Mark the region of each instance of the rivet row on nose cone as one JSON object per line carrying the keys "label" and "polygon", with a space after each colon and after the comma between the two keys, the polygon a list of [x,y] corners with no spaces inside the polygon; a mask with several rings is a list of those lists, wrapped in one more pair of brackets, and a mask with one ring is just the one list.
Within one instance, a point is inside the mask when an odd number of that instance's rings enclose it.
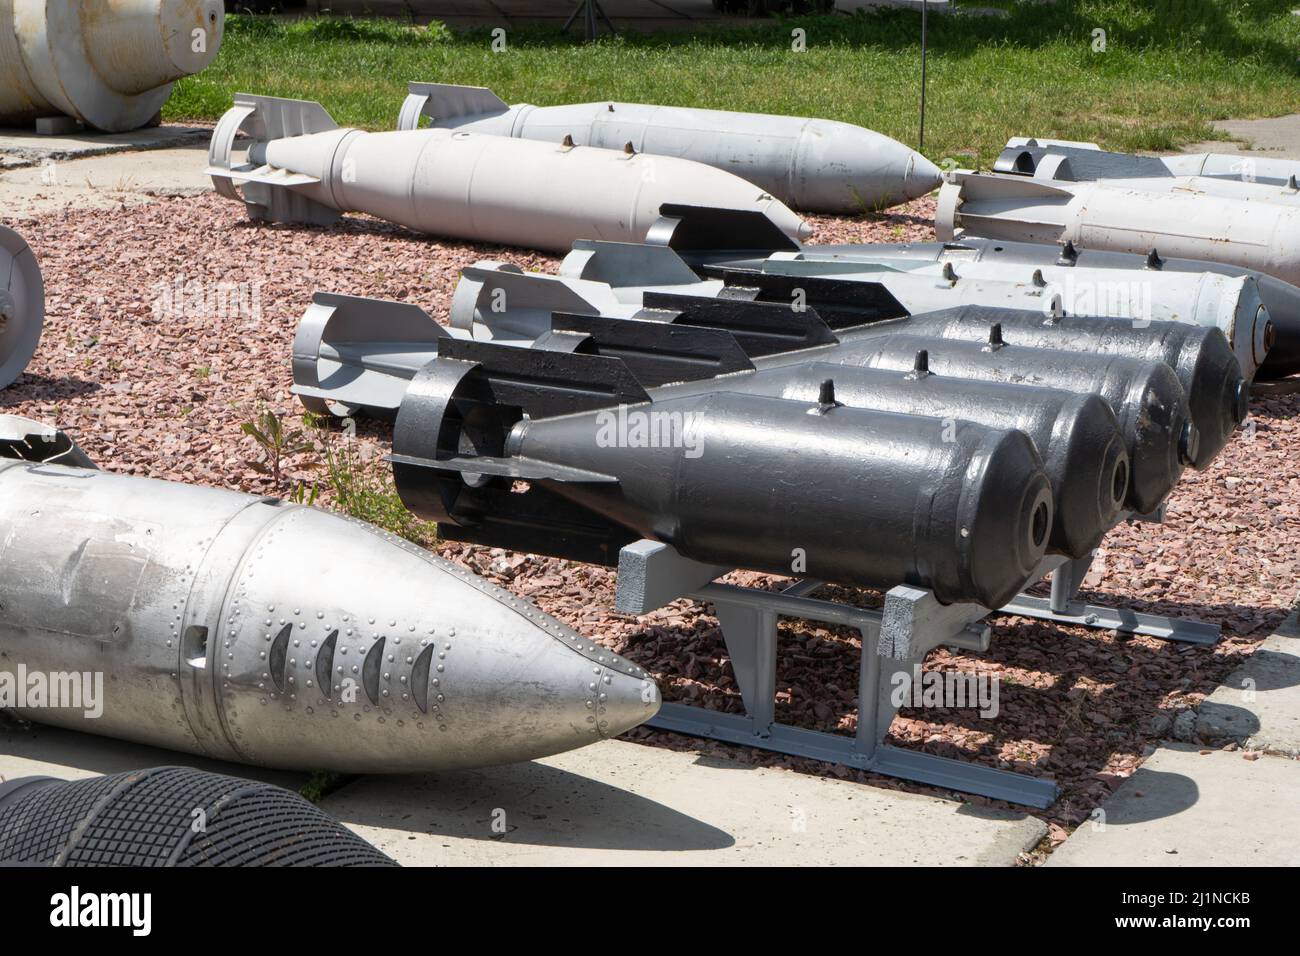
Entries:
{"label": "rivet row on nose cone", "polygon": [[465,569],[456,563],[437,556],[392,533],[347,516],[338,517],[381,537],[395,546],[434,565],[440,570],[452,575],[465,584],[526,617],[531,616],[533,624],[572,650],[593,661],[609,664],[613,669],[632,677],[643,678],[650,676],[646,670],[614,652],[593,645],[576,632],[554,618],[539,611],[535,605]]}

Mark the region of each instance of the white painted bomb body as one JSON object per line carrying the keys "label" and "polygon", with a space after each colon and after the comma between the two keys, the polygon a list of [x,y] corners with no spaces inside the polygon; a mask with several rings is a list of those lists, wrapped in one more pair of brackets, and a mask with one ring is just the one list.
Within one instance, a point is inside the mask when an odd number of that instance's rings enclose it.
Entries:
{"label": "white painted bomb body", "polygon": [[413,82],[399,118],[399,129],[415,129],[425,115],[432,126],[555,143],[570,137],[580,145],[619,150],[629,143],[638,152],[697,161],[739,176],[801,211],[848,215],[895,205],[930,193],[942,182],[939,169],[922,155],[889,137],[857,125],[824,119],[606,101],[545,107],[523,104],[509,106],[487,88]]}
{"label": "white painted bomb body", "polygon": [[1293,284],[1300,282],[1300,206],[1254,201],[1191,193],[1162,193],[1144,189],[1113,187],[1099,182],[1051,182],[1020,176],[959,171],[948,174],[940,193],[936,218],[936,235],[947,242],[962,233],[994,239],[1047,243],[1071,242],[1082,248],[1146,254],[1155,249],[1160,256],[1208,260],[1258,270]]}
{"label": "white painted bomb body", "polygon": [[43,0],[0,0],[0,125],[26,124],[38,118],[63,115],[105,132],[127,131],[147,125],[157,116],[177,79],[203,71],[217,55],[224,32],[224,4],[219,0]]}
{"label": "white painted bomb body", "polygon": [[[823,247],[809,245],[796,252],[778,252],[750,265],[769,275],[799,276],[883,285],[912,315],[969,304],[1101,318],[1125,318],[1135,322],[1174,321],[1222,329],[1246,377],[1254,376],[1276,335],[1255,278],[1248,276],[1053,265],[1025,266],[992,260],[953,258],[941,262],[902,256],[878,256],[874,245]],[[722,280],[699,278],[672,250],[583,241],[563,261],[549,295],[555,298],[554,309],[585,312],[577,303],[565,303],[564,295],[578,296],[605,315],[632,315],[648,292],[663,291],[710,296],[723,292]],[[543,282],[531,282],[528,294],[511,297],[519,307],[494,316],[483,316],[475,287],[482,270],[467,269],[452,301],[451,325],[481,338],[509,336],[525,339],[546,325],[530,312],[536,297],[547,289]],[[510,278],[499,273],[492,275],[494,287]]]}
{"label": "white painted bomb body", "polygon": [[816,245],[797,253],[777,253],[764,262],[762,271],[769,274],[840,279],[883,284],[912,314],[969,304],[1108,318],[1128,318],[1135,322],[1178,321],[1222,330],[1247,378],[1253,377],[1268,353],[1276,334],[1256,280],[1249,275],[1231,276],[1208,272],[1196,273],[1163,272],[1156,269],[1131,270],[1052,265],[1034,267],[979,260],[937,263],[897,258],[873,258],[871,246],[863,246],[861,256],[820,258]]}
{"label": "white painted bomb body", "polygon": [[[1059,281],[1065,270],[1076,269],[1094,270],[1123,282],[1125,274],[1145,277],[1153,265],[1149,252],[1140,254],[1072,247],[1066,251],[1055,245],[981,238],[967,235],[957,242],[819,245],[805,246],[795,257],[838,263],[860,261],[881,262],[905,268],[917,263],[941,267],[951,264],[960,275],[987,275],[1031,276],[1038,269],[1052,281]],[[1257,374],[1261,378],[1278,378],[1300,371],[1300,288],[1257,270],[1216,262],[1160,255],[1157,267],[1163,275],[1198,276],[1205,273],[1252,278],[1275,331],[1275,340]],[[1199,299],[1195,312],[1198,325],[1216,310],[1222,319],[1225,313],[1216,309],[1208,313]],[[1164,317],[1186,321],[1189,312]],[[1245,311],[1238,313],[1236,325],[1239,330]],[[1161,308],[1159,298],[1154,299],[1156,309]],[[777,253],[773,258],[786,257],[786,253]],[[1254,322],[1259,333],[1259,317]]]}
{"label": "white painted bomb body", "polygon": [[1136,176],[1151,179],[1170,177],[1196,177],[1285,187],[1292,192],[1296,191],[1294,182],[1300,178],[1300,161],[1272,158],[1266,156],[1205,153],[1162,156],[1144,156],[1106,151],[1095,143],[1024,137],[1011,137],[996,167],[996,171],[1018,171],[1040,178],[1081,180],[1123,179]]}
{"label": "white painted bomb body", "polygon": [[[433,129],[373,133],[336,126],[319,104],[240,95],[214,133],[209,170],[220,193],[246,202],[253,216],[276,221],[330,222],[341,212],[363,212],[426,233],[468,240],[551,250],[567,250],[576,239],[595,237],[624,241],[640,240],[659,218],[661,204],[702,202],[763,213],[790,237],[806,237],[811,231],[789,208],[759,188],[730,173],[687,160],[629,152],[507,138],[473,132]],[[242,167],[229,165],[234,133],[243,126],[255,140]],[[234,183],[245,183],[243,196],[234,191]]]}
{"label": "white painted bomb body", "polygon": [[51,437],[28,421],[3,416],[0,426],[0,658],[0,669],[11,675],[102,675],[102,699],[91,717],[84,701],[16,707],[29,720],[237,762],[288,769],[358,772],[414,772],[502,764],[566,751],[622,732],[653,716],[659,704],[656,688],[642,669],[586,640],[532,605],[455,565],[371,526],[323,511],[239,493],[104,473],[73,454],[61,432]]}

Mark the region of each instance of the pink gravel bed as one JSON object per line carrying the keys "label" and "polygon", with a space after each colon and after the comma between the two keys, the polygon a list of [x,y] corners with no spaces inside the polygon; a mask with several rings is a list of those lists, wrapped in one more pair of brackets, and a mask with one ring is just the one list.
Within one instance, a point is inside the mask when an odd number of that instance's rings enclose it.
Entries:
{"label": "pink gravel bed", "polygon": [[[40,258],[47,286],[47,327],[40,351],[24,378],[0,394],[0,409],[59,423],[104,467],[119,472],[269,493],[285,492],[249,465],[260,456],[239,426],[267,407],[296,423],[302,410],[291,394],[290,342],[314,290],[410,300],[443,319],[460,268],[487,257],[552,272],[560,257],[425,238],[374,220],[354,218],[327,229],[253,224],[234,203],[209,197],[164,200],[114,213],[72,211],[15,223]],[[994,646],[985,656],[934,651],[927,667],[982,672],[1001,679],[998,718],[984,721],[973,710],[905,709],[890,727],[891,743],[1056,779],[1063,797],[1043,814],[1057,843],[1141,762],[1178,714],[1197,705],[1287,614],[1296,596],[1300,525],[1299,396],[1256,401],[1249,425],[1205,473],[1189,473],[1172,497],[1166,524],[1117,527],[1105,541],[1101,566],[1088,582],[1093,599],[1220,622],[1228,638],[1211,649],[1006,618],[993,620]],[[543,609],[654,672],[667,698],[735,712],[741,704],[715,617],[684,601],[638,619],[615,612],[611,570],[473,546],[442,544],[440,553],[537,602]],[[842,629],[785,622],[777,717],[786,722],[815,729],[849,731],[855,726],[858,639]],[[934,202],[926,198],[870,220],[815,219],[820,242],[930,240]],[[741,761],[925,792],[926,788],[835,766],[642,729],[629,736],[647,744],[716,753]],[[178,284],[203,289],[234,282],[257,307],[222,315],[177,299]],[[362,426],[361,439],[376,454],[388,451],[389,428],[375,423]],[[314,455],[291,460],[290,476],[310,479]],[[776,580],[744,572],[738,581],[774,587]],[[879,595],[840,593],[870,605]]]}

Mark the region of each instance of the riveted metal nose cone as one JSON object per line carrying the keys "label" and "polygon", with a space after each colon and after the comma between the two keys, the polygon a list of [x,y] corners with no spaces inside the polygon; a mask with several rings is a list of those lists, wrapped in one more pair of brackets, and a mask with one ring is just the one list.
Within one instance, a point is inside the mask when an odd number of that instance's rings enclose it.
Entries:
{"label": "riveted metal nose cone", "polygon": [[620,672],[612,672],[605,675],[607,679],[602,685],[598,726],[598,732],[602,738],[614,737],[641,724],[655,716],[660,708],[661,700],[657,684],[647,676],[638,677]]}
{"label": "riveted metal nose cone", "polygon": [[1199,433],[1192,421],[1185,421],[1179,437],[1178,449],[1180,461],[1185,465],[1189,465],[1196,460],[1200,446],[1200,438]]}

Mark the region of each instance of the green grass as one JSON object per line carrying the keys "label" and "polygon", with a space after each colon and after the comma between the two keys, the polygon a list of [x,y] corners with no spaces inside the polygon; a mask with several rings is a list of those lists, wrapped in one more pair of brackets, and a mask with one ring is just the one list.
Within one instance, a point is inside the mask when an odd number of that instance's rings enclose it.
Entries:
{"label": "green grass", "polygon": [[355,441],[349,438],[336,436],[330,430],[328,424],[312,416],[307,424],[316,428],[321,440],[325,478],[329,506],[354,518],[375,525],[425,548],[434,548],[437,544],[437,525],[420,519],[407,509],[396,490],[390,469],[377,460],[365,461]]}
{"label": "green grass", "polygon": [[[489,31],[450,32],[443,26],[417,27],[399,21],[230,17],[220,57],[203,73],[180,82],[165,112],[168,119],[217,119],[237,91],[319,100],[339,123],[379,129],[392,128],[409,79],[490,86],[508,102],[556,103],[609,99],[829,117],[868,126],[907,142],[916,141],[919,80],[919,13],[889,11],[853,17],[800,17],[753,28],[723,27],[694,32],[619,36],[589,45],[551,28],[512,30],[504,52],[492,52]],[[990,163],[1009,134],[1028,134],[1098,141],[1115,150],[1164,149],[1215,136],[1211,120],[1280,115],[1300,110],[1300,17],[1292,15],[1300,0],[1063,0],[1047,6],[1010,0],[970,0],[973,5],[1006,7],[1006,18],[931,16],[926,154]],[[807,52],[791,52],[791,29],[807,30]],[[1093,30],[1106,30],[1107,51],[1093,52]]]}

